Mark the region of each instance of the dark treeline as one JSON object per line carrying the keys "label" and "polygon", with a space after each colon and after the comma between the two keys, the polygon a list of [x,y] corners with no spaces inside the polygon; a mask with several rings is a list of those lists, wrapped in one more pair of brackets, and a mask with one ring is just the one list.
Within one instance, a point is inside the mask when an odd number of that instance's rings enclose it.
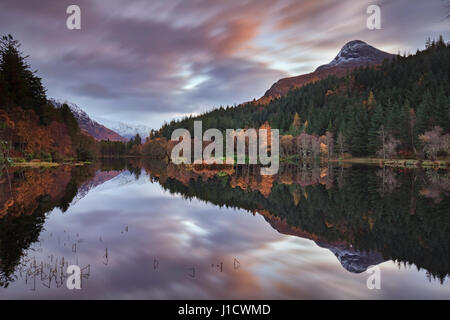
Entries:
{"label": "dark treeline", "polygon": [[267,121],[273,129],[279,129],[281,134],[298,136],[302,133],[323,137],[327,132],[342,143],[341,147],[355,156],[391,156],[395,153],[409,157],[426,157],[434,159],[438,156],[448,154],[450,109],[450,45],[445,43],[441,37],[438,41],[427,41],[425,50],[409,56],[397,56],[390,61],[386,61],[379,67],[358,68],[343,78],[330,77],[291,91],[285,96],[274,100],[267,105],[247,104],[231,107],[221,107],[200,116],[186,118],[180,121],[173,121],[163,126],[156,135],[170,139],[173,129],[184,128],[193,131],[193,120],[203,120],[203,130],[214,128],[221,130],[243,128],[258,128]]}
{"label": "dark treeline", "polygon": [[129,155],[138,155],[142,152],[140,150],[142,142],[139,134],[135,134],[137,135],[133,138],[132,138],[127,142],[104,140],[100,141],[100,155],[103,157],[117,157]]}

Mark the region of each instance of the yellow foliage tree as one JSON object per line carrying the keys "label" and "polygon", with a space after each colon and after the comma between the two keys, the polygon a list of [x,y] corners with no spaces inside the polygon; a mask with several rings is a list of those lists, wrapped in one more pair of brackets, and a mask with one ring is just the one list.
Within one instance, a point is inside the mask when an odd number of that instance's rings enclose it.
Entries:
{"label": "yellow foliage tree", "polygon": [[371,107],[375,106],[376,102],[374,95],[375,94],[371,91],[370,90],[369,96],[367,102],[368,106]]}
{"label": "yellow foliage tree", "polygon": [[301,126],[301,120],[299,114],[296,112],[294,115],[294,119],[292,125],[295,130],[299,130]]}

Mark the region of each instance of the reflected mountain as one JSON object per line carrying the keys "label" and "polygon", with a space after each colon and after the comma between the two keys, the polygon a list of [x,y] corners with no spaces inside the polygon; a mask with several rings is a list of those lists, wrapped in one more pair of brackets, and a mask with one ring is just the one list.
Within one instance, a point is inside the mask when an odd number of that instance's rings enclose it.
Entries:
{"label": "reflected mountain", "polygon": [[244,166],[222,170],[206,170],[202,168],[155,164],[149,162],[144,165],[149,175],[172,193],[178,193],[187,198],[197,198],[221,206],[238,208],[263,215],[273,228],[282,233],[310,239],[320,246],[331,250],[348,271],[359,273],[365,271],[368,266],[391,259],[406,264],[413,264],[428,271],[430,277],[435,277],[442,282],[450,270],[450,246],[449,235],[450,225],[449,204],[450,176],[448,171],[394,169],[357,166],[350,168],[324,168],[292,165],[281,168],[279,174],[274,176],[260,176],[258,167]]}
{"label": "reflected mountain", "polygon": [[172,194],[180,194],[186,199],[198,199],[217,206],[243,209],[254,215],[259,214],[279,233],[312,240],[320,247],[330,250],[346,270],[353,273],[363,273],[369,266],[392,260],[426,270],[429,278],[436,278],[442,283],[450,273],[449,241],[450,219],[448,212],[449,202],[450,176],[448,171],[394,169],[357,166],[349,168],[339,167],[318,167],[289,165],[280,168],[279,174],[272,176],[261,176],[258,166],[214,167],[182,166],[140,159],[107,160],[83,167],[67,166],[45,169],[27,169],[11,168],[3,171],[0,180],[0,286],[6,287],[14,278],[14,273],[26,250],[38,240],[48,213],[57,208],[64,212],[96,187],[114,178],[118,179],[120,174],[127,169],[136,180],[145,173],[152,182],[156,182]]}
{"label": "reflected mountain", "polygon": [[283,234],[295,236],[312,240],[320,247],[330,250],[336,257],[344,268],[350,272],[355,273],[361,273],[367,270],[368,267],[379,264],[386,261],[380,253],[376,252],[366,252],[353,249],[351,246],[343,242],[331,242],[329,243],[323,242],[316,236],[289,225],[286,221],[270,214],[264,211],[258,211],[259,214],[263,215],[266,221],[276,230],[280,233]]}
{"label": "reflected mountain", "polygon": [[71,205],[73,205],[80,200],[86,196],[91,190],[116,177],[123,171],[119,170],[105,171],[98,170],[93,178],[88,180],[79,187],[76,195],[73,200],[72,199]]}

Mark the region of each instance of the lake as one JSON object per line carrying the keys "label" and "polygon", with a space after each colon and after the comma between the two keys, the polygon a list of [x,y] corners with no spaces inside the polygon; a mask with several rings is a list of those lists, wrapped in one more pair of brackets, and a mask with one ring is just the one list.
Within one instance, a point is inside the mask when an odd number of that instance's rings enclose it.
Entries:
{"label": "lake", "polygon": [[[254,166],[215,169],[179,166],[141,159],[105,161],[82,167],[69,166],[43,169],[10,168],[1,172],[0,181],[0,299],[305,299],[450,299],[450,175],[448,171],[349,166],[316,167],[309,164],[281,166],[278,176],[261,176]],[[70,291],[66,285],[68,265],[79,265],[82,271],[82,289]],[[368,289],[367,283],[375,267],[379,271],[380,289]]]}

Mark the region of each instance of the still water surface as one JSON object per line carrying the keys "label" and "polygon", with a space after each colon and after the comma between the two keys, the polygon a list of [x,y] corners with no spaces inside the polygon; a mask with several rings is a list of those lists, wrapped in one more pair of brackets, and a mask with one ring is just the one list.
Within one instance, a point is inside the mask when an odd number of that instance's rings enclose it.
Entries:
{"label": "still water surface", "polygon": [[[0,177],[0,299],[22,298],[33,299],[59,298],[170,299],[312,299],[450,298],[449,267],[449,174],[445,172],[410,171],[374,168],[288,168],[271,178],[257,176],[257,170],[245,169],[222,171],[203,171],[151,163],[113,164],[94,164],[88,168],[62,167],[44,170],[30,169],[11,169]],[[65,283],[67,265],[78,264],[83,270],[82,290],[68,290]],[[365,269],[377,264],[381,271],[381,290],[369,290],[365,284],[369,276]]]}

